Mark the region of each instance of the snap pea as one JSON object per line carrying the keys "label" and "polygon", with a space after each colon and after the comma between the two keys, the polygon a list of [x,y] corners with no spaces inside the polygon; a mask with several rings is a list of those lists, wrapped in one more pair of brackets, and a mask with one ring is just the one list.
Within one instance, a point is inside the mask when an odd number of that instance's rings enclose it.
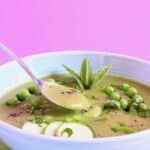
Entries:
{"label": "snap pea", "polygon": [[92,68],[89,60],[85,58],[82,62],[80,72],[80,77],[82,81],[83,82],[85,87],[88,88],[89,88],[92,80]]}
{"label": "snap pea", "polygon": [[73,76],[77,83],[79,88],[81,88],[79,89],[83,91],[84,90],[84,86],[79,75],[72,70],[72,69],[65,65],[62,66],[67,70],[65,71],[67,71]]}
{"label": "snap pea", "polygon": [[91,87],[94,88],[98,86],[99,84],[103,79],[108,72],[112,66],[112,65],[109,64],[109,65],[104,66],[103,68],[96,73],[93,81]]}

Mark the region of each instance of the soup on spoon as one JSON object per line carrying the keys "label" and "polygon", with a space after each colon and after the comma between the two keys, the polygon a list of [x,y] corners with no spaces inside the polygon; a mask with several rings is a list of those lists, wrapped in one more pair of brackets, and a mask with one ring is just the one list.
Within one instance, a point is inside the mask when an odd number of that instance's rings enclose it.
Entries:
{"label": "soup on spoon", "polygon": [[62,107],[64,107],[70,109],[86,109],[90,106],[89,102],[81,93],[76,90],[72,88],[66,87],[52,82],[48,82],[37,79],[27,65],[17,56],[7,47],[4,44],[0,43],[0,49],[1,49],[14,59],[26,72],[28,74],[38,87],[43,95],[50,101]]}

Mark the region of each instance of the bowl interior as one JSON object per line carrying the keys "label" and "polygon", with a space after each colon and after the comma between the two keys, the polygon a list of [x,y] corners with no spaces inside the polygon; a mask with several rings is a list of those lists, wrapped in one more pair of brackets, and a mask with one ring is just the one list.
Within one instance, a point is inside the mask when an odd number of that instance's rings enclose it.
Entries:
{"label": "bowl interior", "polygon": [[[150,64],[147,62],[142,61],[135,59],[131,59],[131,58],[118,55],[112,54],[93,52],[60,52],[56,53],[49,53],[31,56],[24,59],[24,60],[27,64],[32,70],[37,77],[42,77],[52,73],[64,72],[65,71],[62,66],[62,64],[65,64],[69,66],[73,69],[77,71],[79,70],[81,62],[83,58],[87,58],[91,60],[92,66],[94,70],[95,71],[99,69],[103,66],[107,64],[112,64],[112,68],[110,72],[112,74],[128,78],[142,82],[148,85],[150,85],[150,81],[149,77],[150,71]],[[12,62],[7,64],[0,67],[0,74],[1,72],[0,79],[0,87],[1,95],[7,91],[8,90],[18,85],[19,84],[29,81],[30,79],[29,77],[21,67],[15,62]]]}
{"label": "bowl interior", "polygon": [[[145,83],[145,84],[150,85],[150,80],[149,76],[150,72],[150,63],[140,60],[124,56],[112,54],[95,52],[61,52],[56,53],[49,53],[32,56],[25,58],[24,60],[32,70],[37,77],[42,77],[47,75],[51,73],[65,72],[61,64],[65,64],[69,66],[74,70],[79,71],[80,65],[83,58],[87,58],[91,61],[94,72],[107,64],[112,64],[113,66],[110,72],[112,74],[128,78]],[[37,147],[44,146],[49,150],[49,145],[53,143],[54,147],[58,145],[57,141],[64,142],[67,140],[56,139],[54,138],[47,139],[46,137],[34,136],[29,135],[24,133],[20,130],[16,128],[10,126],[3,122],[0,122],[1,132],[3,136],[3,140],[8,144],[15,148],[18,146],[20,148],[17,143],[20,143],[20,145],[28,145],[33,144],[33,147]],[[11,62],[0,67],[0,102],[3,101],[1,97],[4,93],[11,89],[19,84],[30,81],[30,79],[21,67],[15,62]],[[143,131],[143,132],[125,136],[112,138],[97,139],[93,140],[93,144],[100,143],[107,147],[108,143],[105,145],[105,142],[109,142],[109,144],[114,141],[118,144],[122,143],[122,147],[126,147],[126,143],[122,140],[131,141],[136,138],[138,142],[145,138],[145,141],[148,141],[147,137],[150,135],[148,130],[147,132]],[[86,144],[92,143],[92,141],[86,141]],[[27,140],[28,139],[30,143],[26,144]],[[66,142],[66,146],[68,146],[68,142]],[[16,135],[14,139],[14,134]],[[79,141],[76,143],[79,144]],[[89,145],[85,148],[86,148],[91,145]],[[33,140],[37,140],[36,142]],[[25,150],[26,150],[26,146],[25,146]],[[99,145],[98,148],[99,150]]]}

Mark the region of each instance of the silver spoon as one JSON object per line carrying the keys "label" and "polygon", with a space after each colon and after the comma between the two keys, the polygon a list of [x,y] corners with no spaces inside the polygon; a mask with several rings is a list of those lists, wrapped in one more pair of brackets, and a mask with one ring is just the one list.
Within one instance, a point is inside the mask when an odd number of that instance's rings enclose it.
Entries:
{"label": "silver spoon", "polygon": [[7,47],[4,44],[0,43],[0,49],[2,50],[15,60],[27,73],[38,87],[40,91],[47,99],[55,104],[65,108],[76,110],[84,109],[88,109],[90,106],[90,104],[87,98],[78,91],[77,90],[66,86],[60,85],[55,82],[50,82],[38,79],[34,75],[27,65],[12,51]]}

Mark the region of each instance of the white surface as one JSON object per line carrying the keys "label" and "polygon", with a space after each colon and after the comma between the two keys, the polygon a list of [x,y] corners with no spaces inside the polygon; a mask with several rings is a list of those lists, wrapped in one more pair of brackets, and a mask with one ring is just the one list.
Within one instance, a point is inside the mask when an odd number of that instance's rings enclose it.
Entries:
{"label": "white surface", "polygon": [[64,123],[60,121],[56,121],[54,122],[53,122],[48,125],[45,130],[44,135],[49,137],[54,136],[55,136],[56,132],[56,130]]}
{"label": "white surface", "polygon": [[[80,123],[65,123],[61,125],[58,129],[56,133],[57,136],[67,138],[79,140],[82,140],[93,139],[94,135],[92,130],[88,127],[87,126]],[[72,134],[69,138],[67,133],[67,136],[62,134],[63,132],[66,128],[68,128],[72,130]]]}
{"label": "white surface", "polygon": [[[112,137],[106,138],[100,138],[92,140],[87,140],[87,141],[63,139],[54,137],[46,137],[29,134],[22,131],[12,126],[7,124],[0,120],[0,134],[3,140],[15,150],[34,150],[32,149],[41,150],[85,150],[101,150],[99,149],[106,150],[134,150],[132,149],[141,150],[149,150],[150,144],[150,130],[145,131],[129,135],[115,137],[111,138]],[[25,59],[26,63],[29,64],[34,73],[39,77],[47,75],[54,72],[64,72],[64,68],[60,65],[65,64],[76,70],[79,70],[80,64],[83,58],[88,58],[91,60],[94,70],[98,70],[104,65],[108,63],[114,65],[110,73],[130,78],[144,83],[150,85],[150,77],[149,79],[150,71],[150,63],[148,62],[137,59],[133,59],[130,57],[126,57],[119,55],[103,53],[95,52],[67,52],[63,53],[57,52],[59,53],[50,53],[29,57]],[[17,85],[25,82],[30,79],[21,68],[17,64],[13,62],[0,67],[0,89],[1,95],[11,88],[15,87]]]}
{"label": "white surface", "polygon": [[25,125],[22,126],[22,130],[28,133],[30,133],[34,135],[38,135],[42,133],[46,126],[46,124],[39,124],[41,125],[31,122],[27,122],[23,124]]}

